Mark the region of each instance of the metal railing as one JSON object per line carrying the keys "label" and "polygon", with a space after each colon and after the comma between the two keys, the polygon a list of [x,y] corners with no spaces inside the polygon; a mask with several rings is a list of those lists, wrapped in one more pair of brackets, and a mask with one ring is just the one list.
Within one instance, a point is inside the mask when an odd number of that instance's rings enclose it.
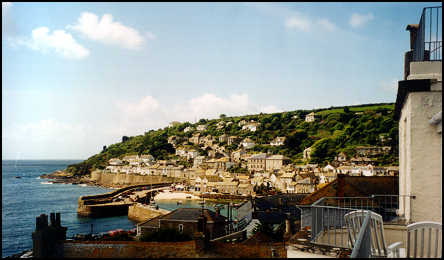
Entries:
{"label": "metal railing", "polygon": [[351,249],[351,244],[349,240],[346,223],[345,224],[344,215],[352,211],[363,209],[366,210],[370,210],[379,214],[382,216],[384,223],[396,224],[402,221],[396,213],[399,206],[399,199],[400,195],[373,195],[369,197],[325,197],[320,199],[311,205],[311,242],[318,245],[332,246]]}
{"label": "metal railing", "polygon": [[413,61],[442,60],[442,22],[441,24],[442,16],[442,6],[438,6],[434,7],[430,7],[424,8],[421,16],[419,26],[413,46]]}

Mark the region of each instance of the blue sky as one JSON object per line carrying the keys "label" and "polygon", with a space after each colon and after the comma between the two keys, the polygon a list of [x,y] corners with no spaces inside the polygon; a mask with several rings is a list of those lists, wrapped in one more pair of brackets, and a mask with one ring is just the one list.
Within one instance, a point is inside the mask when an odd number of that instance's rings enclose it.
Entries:
{"label": "blue sky", "polygon": [[216,118],[223,113],[229,116],[368,103],[395,102],[397,81],[403,78],[403,55],[409,48],[409,34],[405,29],[407,24],[418,23],[423,7],[440,5],[440,3],[393,3],[2,3],[2,159],[85,159],[100,151],[103,145],[119,142],[123,135],[139,135],[150,129],[164,128],[170,121],[193,122],[201,118]]}

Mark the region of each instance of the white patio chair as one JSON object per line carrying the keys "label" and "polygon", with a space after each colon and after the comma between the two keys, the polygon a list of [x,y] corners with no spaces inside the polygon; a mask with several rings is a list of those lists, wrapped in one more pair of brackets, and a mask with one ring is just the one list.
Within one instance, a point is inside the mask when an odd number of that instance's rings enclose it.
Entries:
{"label": "white patio chair", "polygon": [[362,226],[365,218],[368,212],[370,213],[371,248],[371,257],[403,257],[400,253],[400,247],[402,244],[401,242],[397,242],[387,247],[385,242],[382,216],[374,212],[366,210],[359,210],[348,213],[344,216],[348,231],[349,239],[351,247],[353,248],[355,244]]}
{"label": "white patio chair", "polygon": [[[414,223],[407,226],[407,256],[408,258],[412,257],[416,258],[417,257],[423,258],[427,257],[440,258],[442,257],[442,224],[437,222],[424,221],[420,222]],[[421,234],[418,240],[418,236],[419,230]],[[419,251],[419,245],[421,246]]]}

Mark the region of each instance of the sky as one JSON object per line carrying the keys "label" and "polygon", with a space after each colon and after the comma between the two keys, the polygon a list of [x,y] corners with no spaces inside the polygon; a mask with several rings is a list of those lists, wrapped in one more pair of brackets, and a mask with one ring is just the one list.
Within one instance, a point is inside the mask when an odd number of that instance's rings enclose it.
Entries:
{"label": "sky", "polygon": [[202,118],[213,119],[222,114],[232,116],[373,103],[396,102],[397,80],[403,80],[403,54],[410,49],[407,24],[418,23],[423,8],[442,4],[421,2],[359,3],[174,3],[87,3],[6,3],[2,2],[2,159],[85,159],[101,151],[102,146],[120,142],[122,137],[140,135],[149,130],[163,128],[173,121],[194,123]]}

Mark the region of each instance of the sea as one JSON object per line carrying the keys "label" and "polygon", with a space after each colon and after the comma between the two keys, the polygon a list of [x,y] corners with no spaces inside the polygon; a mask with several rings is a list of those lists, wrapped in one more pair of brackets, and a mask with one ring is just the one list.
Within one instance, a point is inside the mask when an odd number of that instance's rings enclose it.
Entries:
{"label": "sea", "polygon": [[[112,191],[113,189],[94,186],[63,184],[53,184],[47,179],[40,179],[39,175],[51,173],[57,170],[66,169],[68,165],[77,163],[83,160],[2,160],[2,258],[32,249],[32,232],[35,231],[36,217],[42,214],[48,215],[52,212],[61,212],[61,225],[68,228],[67,233],[68,239],[78,234],[90,234],[92,223],[93,233],[100,233],[118,229],[130,230],[136,227],[136,222],[130,220],[125,216],[98,218],[77,217],[78,197],[86,195],[100,194]],[[197,208],[201,207],[198,201],[190,201],[186,200],[179,204],[175,201],[158,201],[159,208],[170,210],[182,207],[188,207]],[[216,203],[206,202],[204,207],[214,210]],[[221,215],[227,216],[227,206],[221,209]],[[234,217],[238,212],[233,212]]]}

